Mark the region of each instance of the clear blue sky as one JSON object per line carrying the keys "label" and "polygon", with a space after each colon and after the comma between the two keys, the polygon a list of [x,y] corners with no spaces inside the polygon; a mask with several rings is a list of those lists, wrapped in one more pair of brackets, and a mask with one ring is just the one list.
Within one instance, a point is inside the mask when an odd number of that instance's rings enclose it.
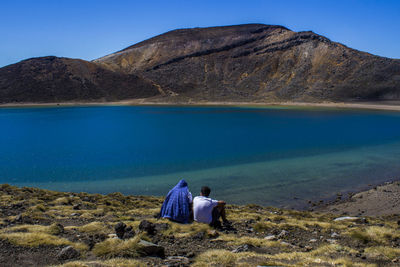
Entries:
{"label": "clear blue sky", "polygon": [[166,0],[160,1],[84,0],[0,0],[0,67],[31,57],[51,55],[91,60],[116,51],[158,34],[178,28],[199,27],[253,23],[276,24],[285,26],[296,31],[310,30],[353,48],[385,57],[400,58],[400,0],[287,0],[250,0],[244,1],[228,0],[212,0],[190,1]]}

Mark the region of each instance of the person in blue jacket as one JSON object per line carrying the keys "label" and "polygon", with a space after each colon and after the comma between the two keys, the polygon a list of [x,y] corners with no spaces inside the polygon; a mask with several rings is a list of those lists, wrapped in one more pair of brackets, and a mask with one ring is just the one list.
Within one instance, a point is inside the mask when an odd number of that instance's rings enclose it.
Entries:
{"label": "person in blue jacket", "polygon": [[188,185],[186,181],[182,179],[178,183],[178,184],[169,191],[161,208],[160,217],[163,218],[167,218],[173,221],[181,223],[189,223],[191,215],[191,211],[192,195],[188,189]]}

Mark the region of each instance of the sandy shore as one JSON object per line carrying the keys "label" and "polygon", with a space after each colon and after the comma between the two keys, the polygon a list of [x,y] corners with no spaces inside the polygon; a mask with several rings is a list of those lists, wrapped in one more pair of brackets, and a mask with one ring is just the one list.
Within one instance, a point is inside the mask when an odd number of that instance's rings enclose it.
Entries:
{"label": "sandy shore", "polygon": [[400,214],[400,181],[395,181],[393,182],[387,182],[381,185],[376,186],[371,189],[353,194],[349,198],[341,200],[341,195],[339,195],[337,200],[327,205],[322,205],[318,206],[313,210],[321,212],[325,212],[343,215],[358,216],[376,216],[385,215]]}
{"label": "sandy shore", "polygon": [[146,99],[133,99],[129,100],[108,102],[70,102],[48,103],[18,103],[0,104],[0,108],[15,107],[41,107],[70,106],[142,106],[198,106],[217,106],[250,107],[269,107],[273,106],[282,107],[301,107],[306,108],[310,107],[321,108],[334,108],[357,109],[380,110],[400,111],[400,102],[356,102],[352,103],[338,102],[324,102],[320,103],[304,102],[235,102],[231,101],[217,102],[206,101],[188,102],[164,102],[157,100],[153,101]]}

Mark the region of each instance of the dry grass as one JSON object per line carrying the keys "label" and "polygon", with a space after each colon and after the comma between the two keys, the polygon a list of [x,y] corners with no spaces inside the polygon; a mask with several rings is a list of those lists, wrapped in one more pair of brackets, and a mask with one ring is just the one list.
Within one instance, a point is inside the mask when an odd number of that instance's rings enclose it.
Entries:
{"label": "dry grass", "polygon": [[284,250],[289,246],[276,241],[270,241],[262,238],[248,237],[247,236],[239,237],[235,235],[231,234],[228,235],[224,234],[213,240],[210,240],[213,242],[218,241],[222,241],[227,242],[228,245],[233,245],[237,246],[241,245],[246,244],[252,245],[258,247],[279,247],[283,250]]}
{"label": "dry grass", "polygon": [[105,258],[125,257],[130,258],[134,258],[140,256],[138,250],[140,247],[139,242],[141,238],[140,236],[135,236],[135,237],[127,240],[123,240],[116,238],[109,238],[102,242],[96,244],[93,249],[92,252],[97,256]]}
{"label": "dry grass", "polygon": [[53,267],[92,267],[96,266],[107,267],[143,267],[148,266],[138,260],[133,259],[117,258],[113,258],[115,259],[111,259],[103,261],[74,261],[66,263],[62,265],[58,265]]}
{"label": "dry grass", "polygon": [[58,237],[50,234],[39,232],[30,233],[22,232],[18,232],[14,233],[4,233],[0,234],[0,238],[7,240],[11,243],[18,246],[33,247],[37,247],[41,245],[58,246],[66,245],[70,245],[76,248],[76,249],[84,251],[88,249],[87,245],[80,243],[75,243],[63,238]]}
{"label": "dry grass", "polygon": [[166,219],[161,219],[160,221],[164,223],[168,223],[170,225],[169,229],[163,231],[164,236],[165,235],[172,235],[175,237],[179,238],[191,236],[201,232],[207,232],[213,229],[207,224],[195,222],[194,222],[190,224],[181,224],[172,222]]}
{"label": "dry grass", "polygon": [[375,247],[369,247],[365,249],[365,253],[369,256],[368,257],[372,258],[388,260],[392,260],[396,258],[400,257],[400,248],[396,248],[383,246],[379,246]]}
{"label": "dry grass", "polygon": [[109,234],[113,233],[113,231],[112,227],[105,223],[96,221],[82,226],[76,227],[78,226],[69,226],[64,228],[68,230],[69,230],[73,229],[83,233],[94,234]]}
{"label": "dry grass", "polygon": [[389,244],[390,239],[400,238],[400,231],[396,229],[386,227],[376,226],[368,226],[370,227],[359,228],[350,230],[346,232],[347,235],[364,243],[370,243],[385,244]]}

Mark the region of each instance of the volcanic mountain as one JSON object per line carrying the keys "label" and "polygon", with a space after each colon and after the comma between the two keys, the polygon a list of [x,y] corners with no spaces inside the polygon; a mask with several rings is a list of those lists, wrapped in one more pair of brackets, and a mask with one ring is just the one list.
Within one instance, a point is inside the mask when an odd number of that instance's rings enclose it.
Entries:
{"label": "volcanic mountain", "polygon": [[381,57],[349,48],[310,31],[304,32],[294,32],[282,26],[255,24],[205,28],[181,29],[168,32],[128,47],[120,51],[89,62],[81,60],[51,57],[26,60],[0,69],[0,102],[47,102],[75,100],[80,101],[105,101],[140,98],[154,101],[173,103],[177,102],[226,101],[249,102],[304,101],[312,102],[331,101],[378,100],[400,100],[400,60]]}

